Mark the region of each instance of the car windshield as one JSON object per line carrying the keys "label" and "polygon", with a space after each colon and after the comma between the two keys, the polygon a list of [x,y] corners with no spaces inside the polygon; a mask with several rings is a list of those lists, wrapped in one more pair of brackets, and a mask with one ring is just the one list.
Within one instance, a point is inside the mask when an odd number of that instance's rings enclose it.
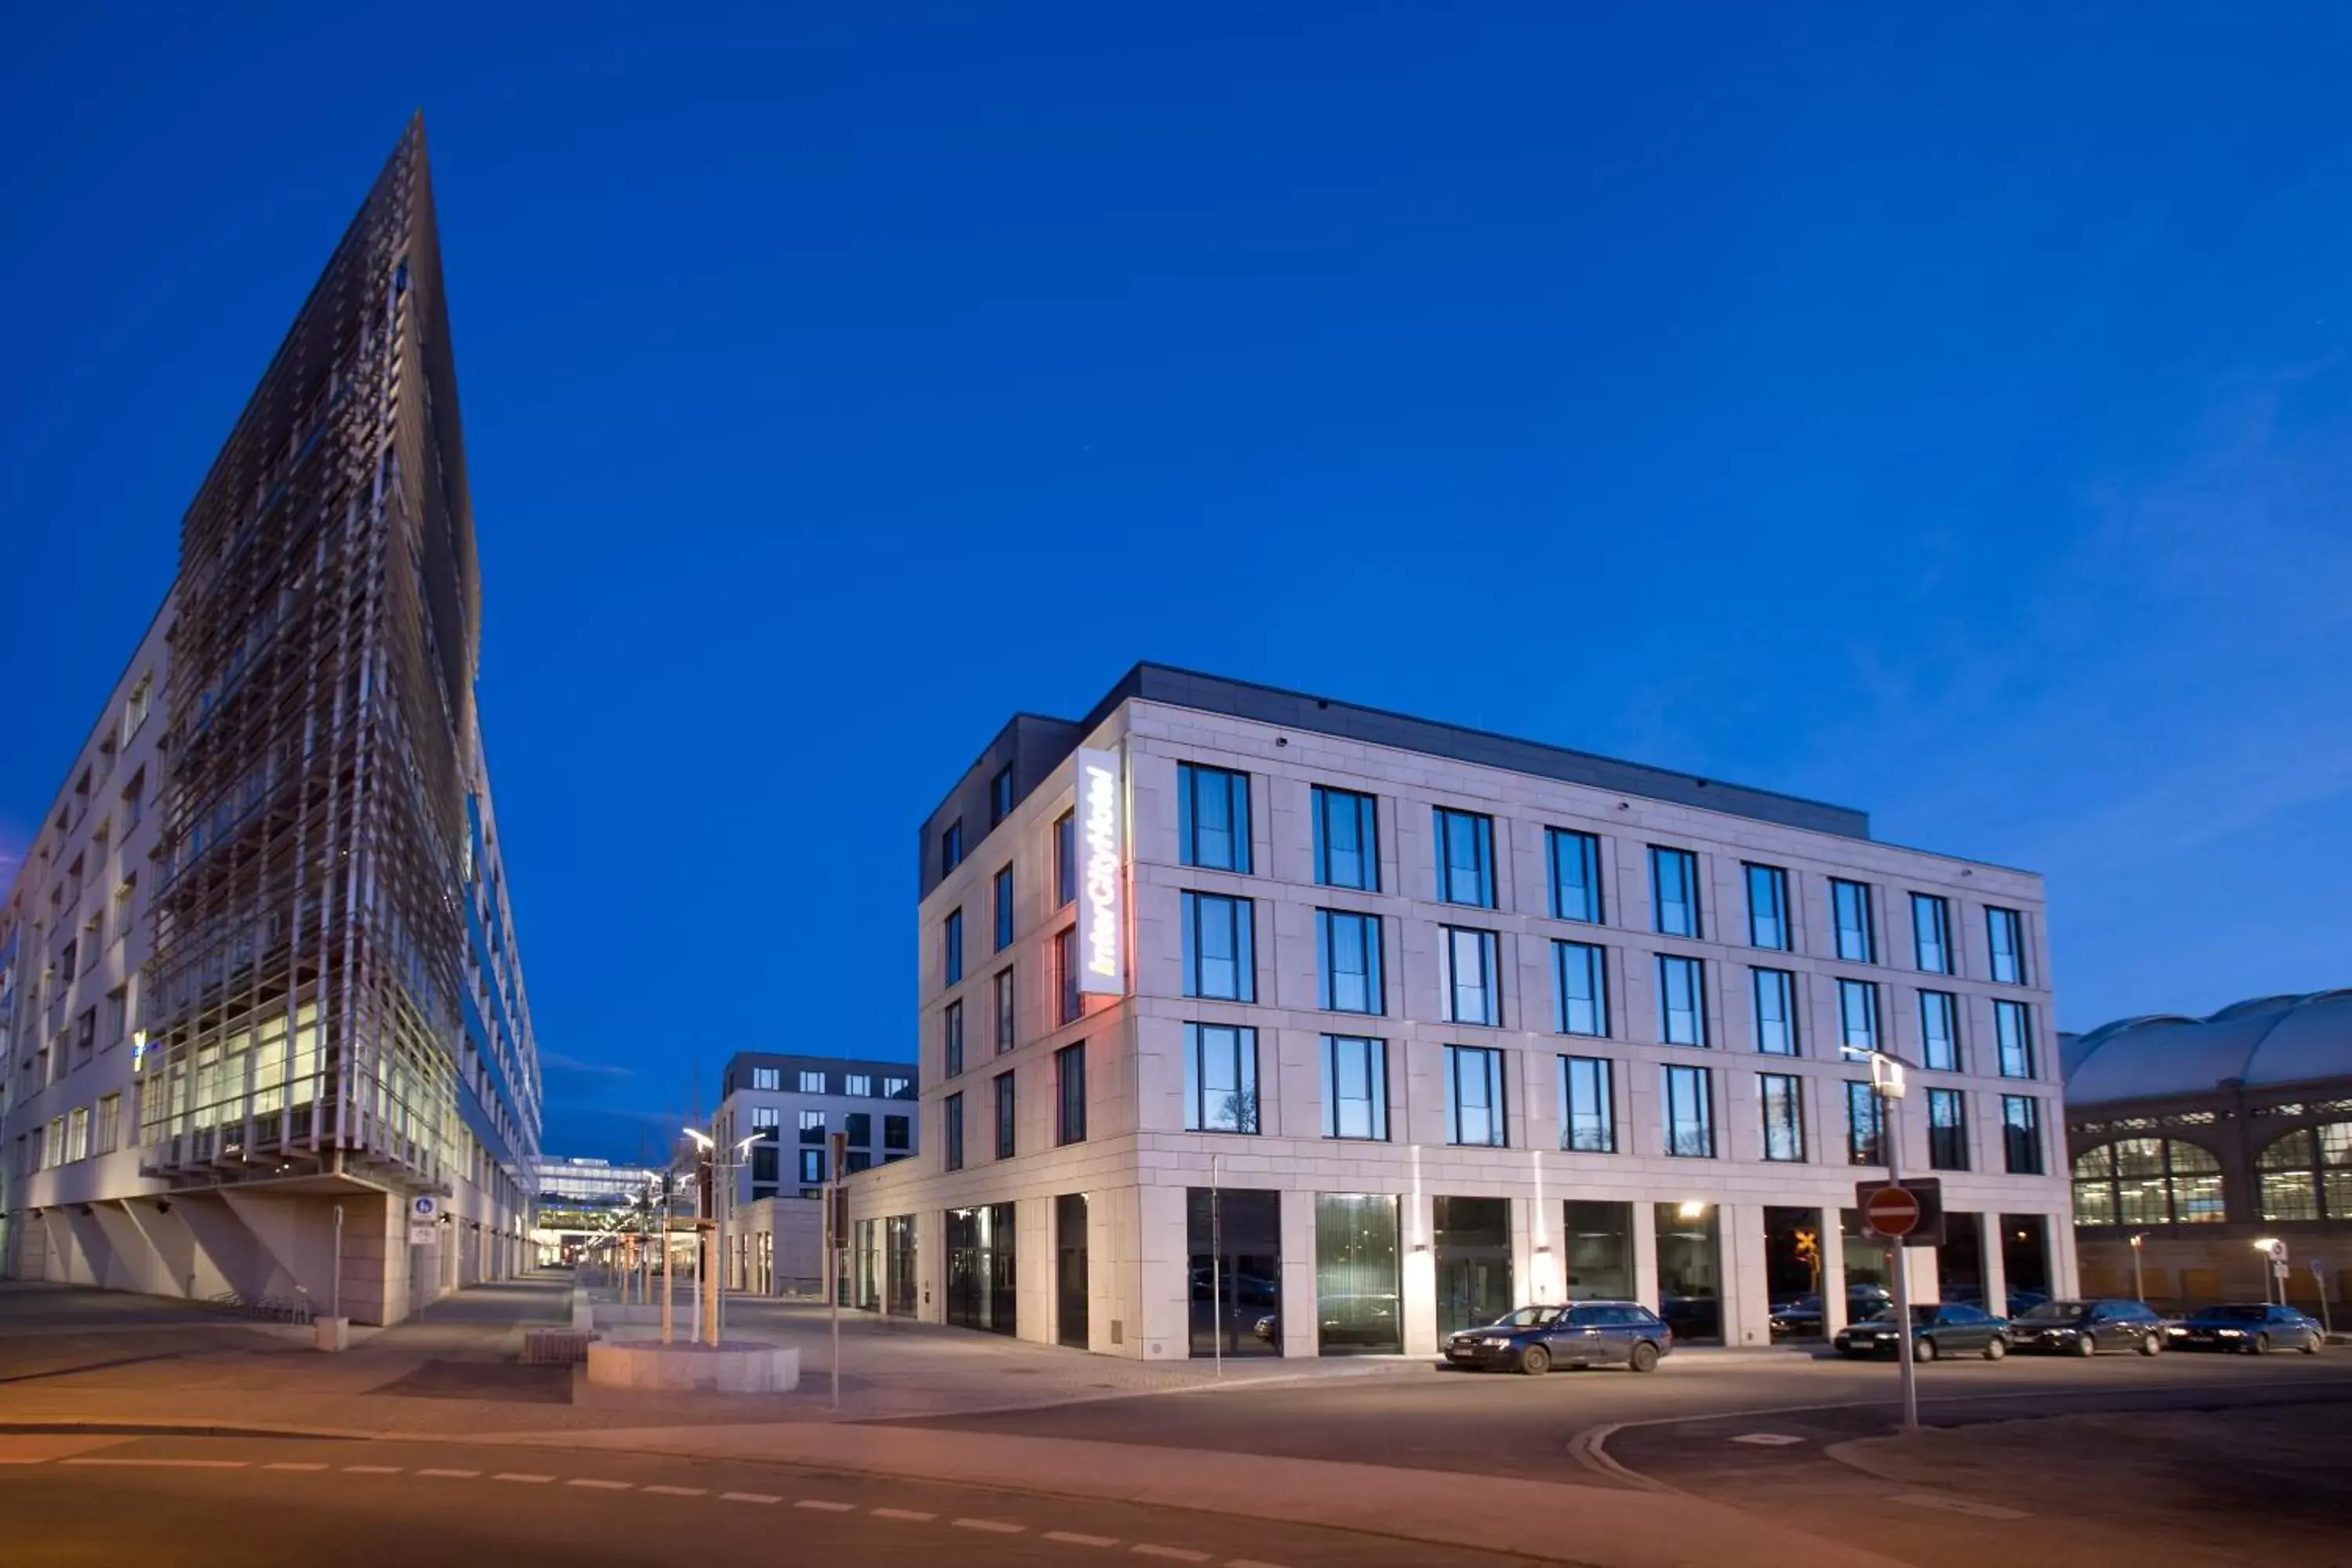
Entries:
{"label": "car windshield", "polygon": [[2070,1321],[2081,1316],[2086,1308],[2081,1301],[2048,1301],[2034,1307],[2021,1316],[2021,1322],[2051,1322]]}
{"label": "car windshield", "polygon": [[1545,1326],[1553,1322],[1563,1310],[1558,1307],[1529,1307],[1517,1310],[1497,1321],[1494,1326],[1517,1328]]}
{"label": "car windshield", "polygon": [[2227,1321],[2262,1321],[2267,1319],[2267,1308],[2256,1305],[2226,1305],[2210,1309],[2195,1315],[2205,1320]]}

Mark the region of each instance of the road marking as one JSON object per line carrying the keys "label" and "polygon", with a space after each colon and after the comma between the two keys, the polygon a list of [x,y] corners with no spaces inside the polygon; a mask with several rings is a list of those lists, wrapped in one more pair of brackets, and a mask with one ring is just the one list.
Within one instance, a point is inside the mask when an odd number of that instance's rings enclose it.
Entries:
{"label": "road marking", "polygon": [[1187,1549],[1139,1542],[1129,1548],[1131,1553],[1157,1558],[1192,1563],[1210,1562],[1213,1556],[1209,1552]]}
{"label": "road marking", "polygon": [[937,1519],[936,1513],[887,1507],[876,1507],[869,1511],[877,1517],[919,1522],[926,1522]]}
{"label": "road marking", "polygon": [[281,1471],[311,1472],[323,1471],[329,1468],[324,1462],[299,1462],[281,1461],[268,1463],[261,1467],[264,1470]]}
{"label": "road marking", "polygon": [[543,1484],[551,1482],[555,1478],[547,1474],[500,1472],[490,1478],[496,1480],[530,1484]]}
{"label": "road marking", "polygon": [[641,1489],[645,1494],[680,1497],[699,1497],[707,1495],[707,1489],[660,1484],[644,1486]]}
{"label": "road marking", "polygon": [[341,1468],[343,1473],[383,1475],[394,1475],[402,1472],[402,1467],[370,1465],[347,1465]]}
{"label": "road marking", "polygon": [[593,1478],[574,1478],[565,1482],[568,1487],[593,1489],[618,1490],[632,1489],[634,1484],[629,1482]]}
{"label": "road marking", "polygon": [[124,1458],[83,1457],[60,1459],[59,1464],[121,1468],[150,1468],[220,1469],[247,1468],[249,1462],[243,1460],[182,1458]]}
{"label": "road marking", "polygon": [[782,1500],[776,1495],[735,1491],[727,1491],[719,1494],[720,1500],[763,1504],[775,1504]]}
{"label": "road marking", "polygon": [[1106,1548],[1118,1545],[1118,1538],[1061,1531],[1045,1531],[1042,1539],[1065,1543]]}
{"label": "road marking", "polygon": [[1264,1563],[1253,1559],[1226,1559],[1225,1568],[1282,1568],[1282,1565]]}
{"label": "road marking", "polygon": [[1025,1526],[1006,1521],[971,1518],[959,1518],[951,1521],[955,1527],[992,1533],[1018,1533],[1025,1531]]}
{"label": "road marking", "polygon": [[854,1512],[856,1505],[830,1500],[803,1499],[795,1500],[793,1506],[798,1509],[834,1512]]}
{"label": "road marking", "polygon": [[0,1456],[0,1465],[34,1465],[49,1462],[47,1457],[9,1457]]}
{"label": "road marking", "polygon": [[477,1479],[482,1474],[477,1469],[436,1468],[419,1468],[415,1474],[422,1478],[463,1479]]}
{"label": "road marking", "polygon": [[1978,1517],[2000,1520],[2016,1520],[2032,1517],[2029,1512],[1958,1497],[1917,1493],[1891,1495],[1888,1500]]}
{"label": "road marking", "polygon": [[1764,1447],[1782,1447],[1802,1444],[1806,1439],[1797,1436],[1767,1432],[1756,1432],[1735,1436],[1728,1440],[1737,1443]]}

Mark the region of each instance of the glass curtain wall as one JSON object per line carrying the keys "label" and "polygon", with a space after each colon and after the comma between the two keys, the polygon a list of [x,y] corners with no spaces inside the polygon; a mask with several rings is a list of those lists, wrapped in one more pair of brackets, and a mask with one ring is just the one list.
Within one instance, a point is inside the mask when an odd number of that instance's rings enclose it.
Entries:
{"label": "glass curtain wall", "polygon": [[1360,1353],[1402,1353],[1398,1200],[1392,1195],[1318,1194],[1316,1203],[1318,1353],[1325,1355]]}
{"label": "glass curtain wall", "polygon": [[1673,1330],[1678,1342],[1721,1342],[1723,1334],[1721,1317],[1722,1282],[1717,1205],[1693,1203],[1662,1203],[1655,1206],[1656,1249],[1662,1316]]}
{"label": "glass curtain wall", "polygon": [[1631,1203],[1569,1200],[1564,1203],[1565,1288],[1569,1300],[1631,1300],[1635,1299]]}

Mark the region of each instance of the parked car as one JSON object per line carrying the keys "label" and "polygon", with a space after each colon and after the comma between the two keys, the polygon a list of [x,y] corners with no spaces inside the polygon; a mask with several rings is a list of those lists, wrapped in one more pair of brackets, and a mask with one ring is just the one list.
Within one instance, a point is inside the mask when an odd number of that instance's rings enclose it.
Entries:
{"label": "parked car", "polygon": [[[1822,1329],[1822,1299],[1816,1294],[1785,1300],[1769,1307],[1769,1331],[1774,1337],[1819,1334]],[[1890,1307],[1892,1298],[1885,1287],[1866,1283],[1848,1286],[1846,1321],[1852,1322],[1861,1321]]]}
{"label": "parked car", "polygon": [[2057,1300],[2039,1305],[2011,1319],[2009,1340],[2013,1350],[2091,1356],[2102,1351],[2126,1350],[2154,1357],[2167,1346],[2164,1320],[2143,1302],[2119,1300]]}
{"label": "parked car", "polygon": [[1672,1349],[1675,1335],[1663,1319],[1637,1302],[1615,1301],[1522,1307],[1492,1324],[1449,1335],[1443,1348],[1448,1364],[1477,1370],[1500,1369],[1538,1376],[1556,1366],[1623,1364],[1639,1373],[1651,1373]]}
{"label": "parked car", "polygon": [[[1948,1355],[1973,1353],[1996,1362],[2008,1353],[2008,1322],[1959,1301],[1912,1306],[1913,1359],[1924,1362]],[[1839,1331],[1832,1342],[1839,1353],[1849,1356],[1882,1355],[1891,1357],[1899,1354],[1899,1322],[1891,1306],[1881,1312]]]}
{"label": "parked car", "polygon": [[2208,1307],[2166,1326],[2167,1338],[2173,1348],[2224,1350],[2262,1355],[2274,1350],[2299,1350],[2307,1354],[2318,1354],[2325,1342],[2321,1325],[2294,1308],[2281,1305],[2240,1303]]}

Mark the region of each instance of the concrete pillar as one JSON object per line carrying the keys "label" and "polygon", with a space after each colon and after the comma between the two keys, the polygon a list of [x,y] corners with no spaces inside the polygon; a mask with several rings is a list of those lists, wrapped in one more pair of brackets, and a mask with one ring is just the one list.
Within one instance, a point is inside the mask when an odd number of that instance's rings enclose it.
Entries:
{"label": "concrete pillar", "polygon": [[1998,1210],[1987,1210],[1978,1215],[1984,1296],[1984,1310],[1995,1316],[2008,1316],[2005,1261],[2002,1247],[2002,1233]]}
{"label": "concrete pillar", "polygon": [[1720,1205],[1718,1235],[1723,1273],[1723,1334],[1726,1346],[1762,1346],[1769,1344],[1769,1299],[1764,1210],[1762,1205]]}
{"label": "concrete pillar", "polygon": [[1319,1310],[1314,1192],[1285,1187],[1279,1198],[1281,1262],[1279,1332],[1285,1358],[1314,1358],[1319,1354]]}
{"label": "concrete pillar", "polygon": [[1188,1241],[1188,1188],[1181,1185],[1146,1184],[1138,1189],[1138,1274],[1139,1300],[1139,1321],[1129,1326],[1137,1347],[1129,1352],[1145,1359],[1186,1359],[1190,1354],[1191,1271]]}
{"label": "concrete pillar", "polygon": [[1016,1322],[1019,1338],[1041,1343],[1052,1343],[1054,1335],[1053,1310],[1055,1258],[1052,1197],[1034,1197],[1015,1200],[1016,1261]]}
{"label": "concrete pillar", "polygon": [[1635,1291],[1639,1301],[1655,1313],[1662,1309],[1656,1243],[1655,1205],[1648,1201],[1637,1201],[1631,1205],[1631,1239]]}
{"label": "concrete pillar", "polygon": [[1509,1234],[1516,1301],[1533,1302],[1539,1300],[1557,1300],[1557,1292],[1538,1298],[1537,1291],[1537,1257],[1534,1250],[1533,1216],[1536,1201],[1523,1198],[1509,1200]]}
{"label": "concrete pillar", "polygon": [[1424,1192],[1414,1192],[1400,1198],[1401,1283],[1405,1353],[1412,1355],[1433,1355],[1437,1351],[1435,1261],[1433,1250],[1433,1198]]}
{"label": "concrete pillar", "polygon": [[1842,1212],[1834,1205],[1823,1209],[1820,1237],[1822,1331],[1825,1341],[1846,1325],[1846,1291]]}

